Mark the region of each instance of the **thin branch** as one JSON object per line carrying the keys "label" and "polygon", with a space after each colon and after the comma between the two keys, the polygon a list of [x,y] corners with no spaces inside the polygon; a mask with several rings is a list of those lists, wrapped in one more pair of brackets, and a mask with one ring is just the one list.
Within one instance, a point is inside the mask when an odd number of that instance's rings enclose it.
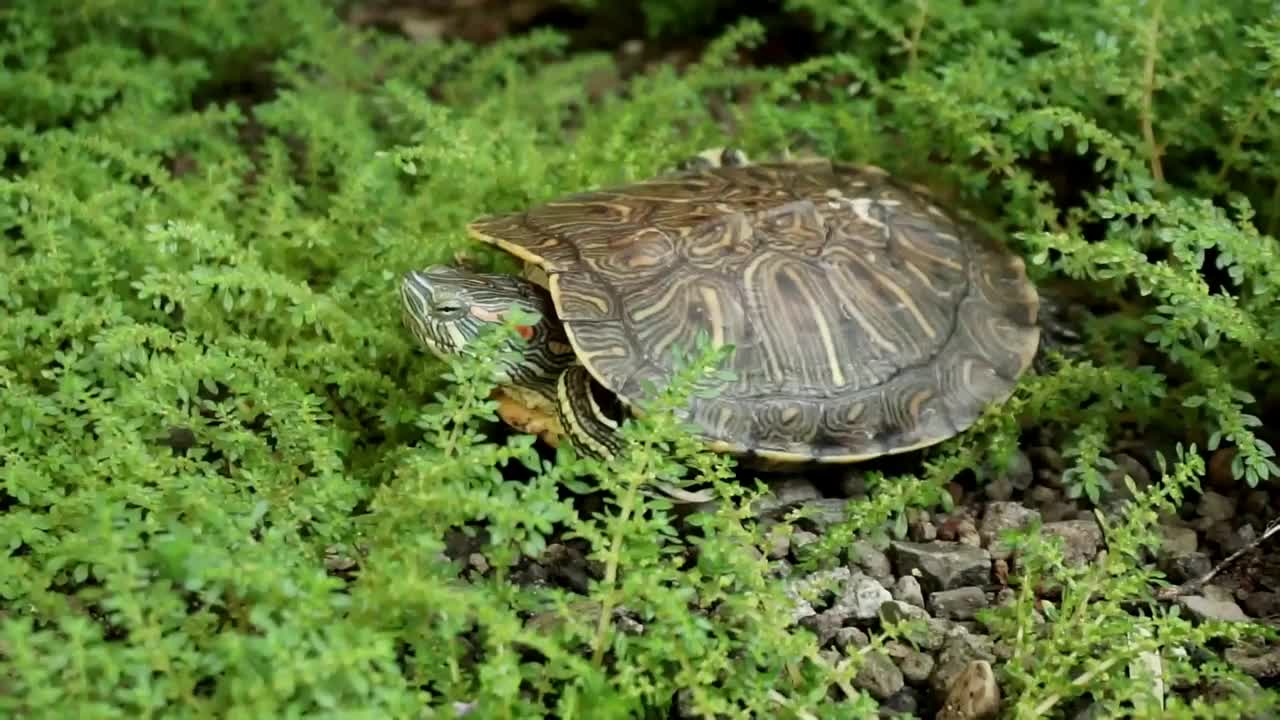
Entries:
{"label": "thin branch", "polygon": [[1156,598],[1163,600],[1171,600],[1184,595],[1189,595],[1198,591],[1231,563],[1244,554],[1252,550],[1272,536],[1280,531],[1280,516],[1271,520],[1261,536],[1252,541],[1226,558],[1204,575],[1196,579],[1177,586],[1162,588],[1156,592]]}

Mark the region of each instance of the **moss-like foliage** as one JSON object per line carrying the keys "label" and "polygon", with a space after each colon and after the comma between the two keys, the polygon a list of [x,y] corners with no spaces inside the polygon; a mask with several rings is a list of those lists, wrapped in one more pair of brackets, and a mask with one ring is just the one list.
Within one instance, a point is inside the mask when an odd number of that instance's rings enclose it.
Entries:
{"label": "moss-like foliage", "polygon": [[[1125,429],[1235,450],[1235,477],[1255,484],[1278,472],[1257,416],[1272,398],[1280,335],[1280,267],[1274,238],[1280,218],[1280,20],[1269,2],[1165,0],[1011,4],[984,0],[786,0],[779,11],[814,32],[804,60],[766,69],[743,61],[768,33],[749,18],[722,30],[692,65],[622,78],[611,55],[571,51],[567,37],[544,29],[483,47],[357,31],[321,0],[125,1],[14,0],[0,9],[0,714],[15,717],[486,717],[636,717],[680,705],[705,717],[868,717],[876,703],[851,685],[863,655],[834,656],[790,623],[791,606],[764,558],[770,541],[748,521],[757,490],[730,482],[726,461],[704,454],[660,411],[629,427],[628,455],[605,472],[494,431],[485,358],[447,366],[421,353],[401,327],[396,284],[400,271],[440,261],[511,269],[510,260],[467,241],[461,228],[470,217],[654,172],[706,147],[733,142],[758,155],[801,149],[879,165],[929,184],[976,212],[1027,258],[1041,283],[1073,278],[1091,300],[1081,357],[1057,357],[970,432],[930,452],[919,476],[869,478],[875,493],[813,547],[812,564],[837,561],[854,535],[892,529],[911,507],[941,502],[957,473],[997,466],[1026,424],[1066,432],[1080,492],[1103,494],[1107,443]],[[1011,707],[1042,710],[1095,689],[1090,683],[1148,649],[1165,651],[1247,631],[1191,627],[1152,604],[1143,643],[1112,642],[1157,578],[1133,583],[1152,518],[1135,514],[1134,537],[1089,577],[1071,575],[1033,542],[1027,580],[1050,574],[1094,599],[1096,584],[1125,579],[1099,606],[1070,606],[1075,621],[1094,613],[1094,634],[1042,636],[1025,598],[997,628],[1018,642],[1017,662],[1059,652],[1060,663],[1013,663],[1003,676]],[[683,520],[643,491],[653,480],[709,482],[726,497],[719,511]],[[655,37],[724,16],[724,3],[646,2]],[[594,572],[573,591],[530,578],[531,559],[582,551]],[[1170,468],[1170,488],[1196,483],[1199,457]],[[694,362],[663,402],[679,402],[705,366]],[[1097,697],[1133,703],[1132,691],[1111,683]]]}

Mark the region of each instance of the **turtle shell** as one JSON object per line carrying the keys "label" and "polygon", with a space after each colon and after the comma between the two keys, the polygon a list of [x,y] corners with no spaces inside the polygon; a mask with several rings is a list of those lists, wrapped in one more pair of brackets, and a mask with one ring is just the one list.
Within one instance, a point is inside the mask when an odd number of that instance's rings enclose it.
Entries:
{"label": "turtle shell", "polygon": [[715,449],[784,462],[853,462],[932,445],[970,427],[989,403],[1004,401],[1032,361],[1038,346],[1038,296],[1020,260],[938,205],[921,189],[897,181],[878,168],[808,161],[708,168],[567,196],[518,212],[480,219],[468,226],[473,236],[501,247],[543,271],[561,321],[582,363],[599,382],[630,405],[642,399],[645,380],[660,387],[673,375],[673,346],[692,347],[699,333],[735,347],[730,363],[737,377],[713,398],[692,398],[688,417]]}

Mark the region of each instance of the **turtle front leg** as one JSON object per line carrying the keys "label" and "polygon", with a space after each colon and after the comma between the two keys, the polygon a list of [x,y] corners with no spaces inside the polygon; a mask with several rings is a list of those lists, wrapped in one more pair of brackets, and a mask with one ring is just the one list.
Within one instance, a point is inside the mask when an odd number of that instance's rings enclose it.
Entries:
{"label": "turtle front leg", "polygon": [[711,148],[703,151],[678,163],[675,167],[675,172],[685,172],[710,169],[721,167],[735,167],[749,165],[750,161],[745,152],[738,148],[730,146],[723,148]]}
{"label": "turtle front leg", "polygon": [[[615,396],[597,383],[584,366],[575,363],[560,374],[557,385],[557,410],[564,436],[570,441],[576,452],[604,461],[612,460],[621,454],[623,447],[622,436],[618,433],[626,412]],[[664,495],[675,502],[686,503],[706,503],[716,497],[710,489],[696,492],[676,487],[662,481],[653,481],[654,486]]]}
{"label": "turtle front leg", "polygon": [[575,364],[570,366],[559,375],[556,389],[558,414],[563,432],[578,453],[604,460],[611,460],[621,452],[622,444],[618,431],[622,421],[623,412],[620,402],[597,383],[583,365]]}

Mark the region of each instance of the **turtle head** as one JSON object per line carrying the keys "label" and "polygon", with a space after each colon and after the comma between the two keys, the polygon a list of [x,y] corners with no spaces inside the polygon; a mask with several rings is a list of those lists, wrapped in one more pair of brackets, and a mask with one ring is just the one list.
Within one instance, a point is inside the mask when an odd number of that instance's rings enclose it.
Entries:
{"label": "turtle head", "polygon": [[503,323],[510,310],[517,309],[542,316],[535,325],[522,325],[518,330],[525,339],[524,351],[527,359],[538,356],[555,337],[556,312],[546,292],[525,279],[497,273],[474,273],[444,265],[435,265],[419,270],[411,270],[401,278],[401,308],[404,324],[423,345],[440,358],[466,351],[468,345],[488,329]]}

